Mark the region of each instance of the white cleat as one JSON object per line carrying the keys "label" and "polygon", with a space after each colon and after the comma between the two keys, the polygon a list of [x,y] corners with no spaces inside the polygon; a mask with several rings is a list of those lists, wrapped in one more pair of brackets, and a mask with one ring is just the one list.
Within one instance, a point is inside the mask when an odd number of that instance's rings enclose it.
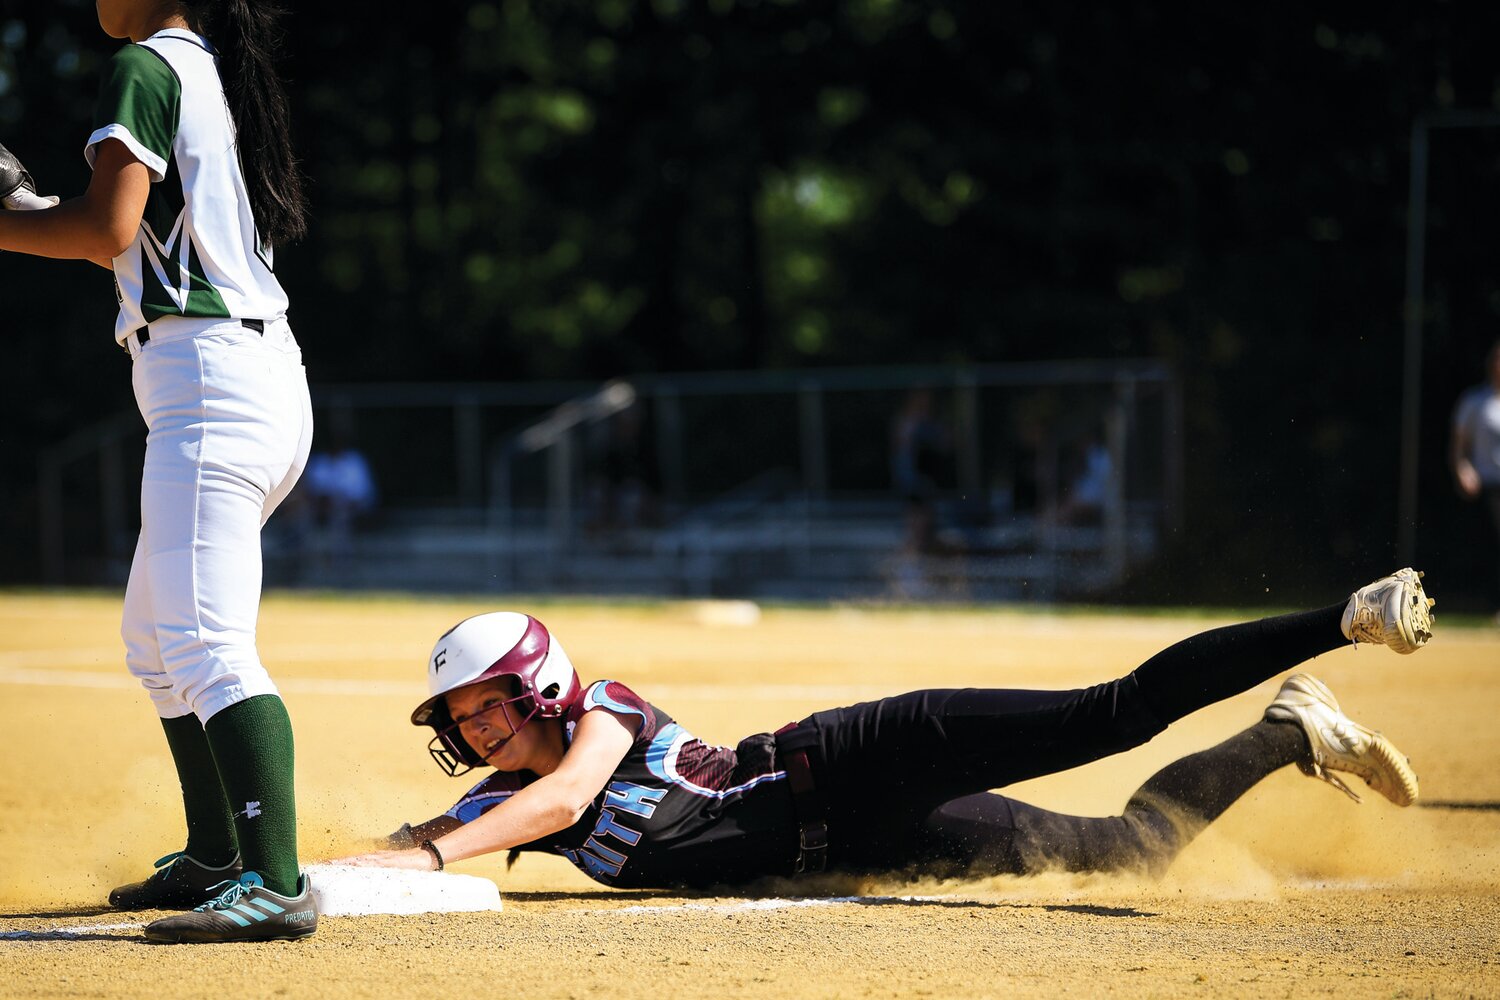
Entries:
{"label": "white cleat", "polygon": [[1331,771],[1354,773],[1369,786],[1398,806],[1410,806],[1418,797],[1418,780],[1407,759],[1384,736],[1353,721],[1343,714],[1331,691],[1321,682],[1305,673],[1288,677],[1265,713],[1266,720],[1298,723],[1306,734],[1311,750],[1311,760],[1297,765],[1305,774],[1323,779],[1343,791],[1358,803],[1361,798]]}
{"label": "white cleat", "polygon": [[1430,609],[1436,602],[1425,595],[1421,582],[1422,574],[1410,568],[1404,568],[1356,591],[1349,599],[1341,623],[1343,635],[1356,644],[1361,642],[1386,645],[1398,653],[1409,654],[1427,643],[1432,638],[1432,617]]}

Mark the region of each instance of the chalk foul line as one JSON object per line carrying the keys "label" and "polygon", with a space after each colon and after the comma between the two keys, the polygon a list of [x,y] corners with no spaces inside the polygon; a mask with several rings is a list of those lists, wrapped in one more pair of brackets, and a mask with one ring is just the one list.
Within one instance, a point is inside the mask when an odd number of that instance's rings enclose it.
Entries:
{"label": "chalk foul line", "polygon": [[[652,692],[656,697],[669,700],[754,701],[845,700],[855,698],[873,698],[893,693],[889,688],[865,685],[673,684],[652,684]],[[67,669],[54,665],[42,666],[40,654],[0,654],[0,684],[130,691],[138,689],[141,683],[122,666],[114,670]],[[273,677],[279,689],[286,693],[364,697],[399,697],[418,700],[426,693],[420,678],[407,682],[357,678],[277,677],[273,666]],[[53,663],[77,663],[81,660],[63,655],[54,657]]]}
{"label": "chalk foul line", "polygon": [[29,930],[0,930],[0,940],[55,940],[98,932],[122,930],[138,930],[144,927],[143,923],[131,922],[63,927]]}
{"label": "chalk foul line", "polygon": [[858,896],[750,899],[727,903],[710,904],[704,903],[686,903],[662,905],[635,905],[611,909],[598,909],[589,911],[591,915],[648,914],[687,912],[727,913],[830,906],[846,904],[871,905],[893,905],[941,901],[952,897],[915,896]]}
{"label": "chalk foul line", "polygon": [[[591,915],[693,913],[730,913],[835,906],[847,904],[864,905],[895,905],[943,901],[952,897],[912,895],[908,896],[858,896],[748,899],[727,903],[686,903],[663,905],[635,905],[610,909],[598,909],[587,911]],[[0,941],[33,941],[62,940],[87,934],[115,931],[140,930],[145,924],[137,922],[127,922],[22,930],[0,930]]]}

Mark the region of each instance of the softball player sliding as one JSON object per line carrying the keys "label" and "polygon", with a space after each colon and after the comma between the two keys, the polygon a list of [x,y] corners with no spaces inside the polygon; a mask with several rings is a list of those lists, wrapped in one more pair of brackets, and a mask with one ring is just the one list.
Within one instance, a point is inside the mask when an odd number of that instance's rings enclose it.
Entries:
{"label": "softball player sliding", "polygon": [[142,525],[126,592],[122,631],[128,667],[144,684],[162,722],[181,783],[187,823],[186,847],[162,860],[150,879],[111,892],[110,904],[123,908],[199,908],[146,926],[148,939],[218,941],[306,936],[316,928],[317,912],[297,860],[291,723],[256,651],[255,636],[261,581],[260,527],[298,480],[311,441],[311,410],[300,350],[286,319],[287,299],[272,270],[272,246],[304,234],[306,209],[287,136],[287,110],[270,58],[278,12],[246,0],[97,0],[99,23],[109,36],[131,40],[107,64],[85,155],[94,172],[85,195],[50,208],[12,157],[0,157],[0,192],[10,191],[6,206],[36,210],[0,213],[0,248],[54,257],[88,259],[113,270],[120,306],[114,336],[132,358],[134,392],[148,431],[141,496]]}
{"label": "softball player sliding", "polygon": [[1346,718],[1326,686],[1301,673],[1287,679],[1259,722],[1215,747],[1174,762],[1147,781],[1118,817],[1092,818],[1056,814],[987,791],[1140,746],[1176,720],[1352,639],[1412,653],[1431,637],[1430,605],[1416,572],[1406,568],[1327,608],[1215,629],[1178,642],[1119,680],[1076,691],[928,690],[815,714],[776,733],[750,736],[733,749],[708,746],[621,684],[603,680],[584,687],[558,641],[534,617],[501,611],[465,620],[437,641],[428,665],[430,695],[411,719],[436,731],[428,749],[450,775],[488,764],[496,769],[445,814],[394,835],[399,848],[343,859],[347,864],[442,870],[445,863],[503,849],[557,852],[599,882],[620,887],[705,886],[808,871],[870,872],[908,867],[977,873],[1030,873],[1046,869],[1162,871],[1197,833],[1265,775],[1291,763],[1359,798],[1334,772],[1352,773],[1399,807],[1415,801],[1418,783],[1406,760],[1386,738]]}

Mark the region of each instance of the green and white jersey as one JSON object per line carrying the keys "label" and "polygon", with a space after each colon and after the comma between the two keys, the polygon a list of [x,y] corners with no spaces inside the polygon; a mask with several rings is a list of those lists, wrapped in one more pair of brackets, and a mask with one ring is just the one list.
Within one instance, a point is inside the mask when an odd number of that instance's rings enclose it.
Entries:
{"label": "green and white jersey", "polygon": [[111,138],[121,141],[149,171],[153,182],[136,239],[113,263],[120,308],[114,335],[121,342],[133,331],[162,317],[226,318],[275,320],[285,314],[288,299],[272,271],[272,253],[258,236],[235,144],[235,132],[218,73],[216,53],[204,38],[187,30],[167,29],[115,53],[104,71],[93,131],[84,152],[92,168],[99,142]]}

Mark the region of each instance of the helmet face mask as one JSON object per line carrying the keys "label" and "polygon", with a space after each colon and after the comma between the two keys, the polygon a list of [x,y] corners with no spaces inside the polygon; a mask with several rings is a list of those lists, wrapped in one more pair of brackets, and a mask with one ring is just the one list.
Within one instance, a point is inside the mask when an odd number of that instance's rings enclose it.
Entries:
{"label": "helmet face mask", "polygon": [[[428,752],[449,776],[459,776],[484,765],[518,735],[523,727],[539,714],[534,701],[529,695],[523,693],[513,695],[460,721],[453,721],[451,712],[444,703],[441,712],[447,722],[435,725],[436,733],[428,744]],[[501,713],[511,735],[499,740],[488,753],[472,746],[463,735],[462,728],[465,722],[497,711]],[[514,715],[511,706],[517,706]]]}
{"label": "helmet face mask", "polygon": [[[454,777],[483,765],[535,717],[560,718],[582,693],[578,676],[565,652],[540,622],[530,616],[509,612],[497,612],[468,618],[440,637],[428,662],[429,696],[412,714],[412,724],[430,726],[435,733],[428,746],[429,753],[445,772]],[[447,696],[455,690],[504,677],[512,684],[510,696],[483,711],[502,710],[512,735],[485,755],[469,745],[447,706]]]}

